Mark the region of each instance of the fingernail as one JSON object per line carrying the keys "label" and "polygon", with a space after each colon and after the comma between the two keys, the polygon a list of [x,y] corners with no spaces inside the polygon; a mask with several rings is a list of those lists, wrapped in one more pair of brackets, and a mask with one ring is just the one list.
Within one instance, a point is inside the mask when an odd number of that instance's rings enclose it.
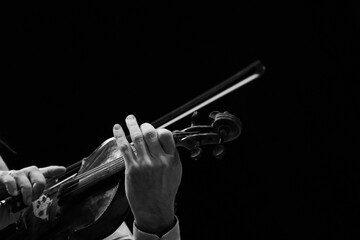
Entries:
{"label": "fingernail", "polygon": [[113,134],[115,139],[118,139],[120,137],[121,133],[121,126],[118,124],[116,124],[113,129]]}
{"label": "fingernail", "polygon": [[127,116],[127,119],[131,120],[135,118],[135,116],[131,114]]}

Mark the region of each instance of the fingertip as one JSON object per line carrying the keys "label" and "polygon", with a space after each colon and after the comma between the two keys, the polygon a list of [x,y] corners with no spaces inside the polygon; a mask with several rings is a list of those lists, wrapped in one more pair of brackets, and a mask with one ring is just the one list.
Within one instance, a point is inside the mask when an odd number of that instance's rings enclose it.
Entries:
{"label": "fingertip", "polygon": [[51,172],[52,170],[51,174],[55,176],[54,177],[58,176],[66,172],[66,167],[62,166],[53,166],[53,170],[52,168]]}
{"label": "fingertip", "polygon": [[21,193],[16,189],[12,188],[9,188],[7,189],[9,194],[12,196],[17,196]]}
{"label": "fingertip", "polygon": [[63,166],[58,166],[58,170],[59,174],[62,174],[66,172],[67,168]]}
{"label": "fingertip", "polygon": [[32,200],[34,200],[38,199],[43,192],[44,188],[45,190],[45,185],[37,183],[33,183],[32,187],[33,189],[33,196]]}
{"label": "fingertip", "polygon": [[[66,167],[62,166],[60,166],[52,165],[47,167],[39,168],[40,173],[46,178],[56,177],[60,176],[66,172]],[[37,176],[37,179],[40,180],[39,178],[42,178],[39,176]]]}
{"label": "fingertip", "polygon": [[26,201],[26,205],[30,206],[32,202],[32,197],[27,197],[25,201]]}
{"label": "fingertip", "polygon": [[30,187],[31,188],[25,187],[27,188],[23,187],[21,189],[21,193],[23,198],[23,202],[27,205],[30,206],[32,202],[32,188]]}
{"label": "fingertip", "polygon": [[113,127],[113,134],[116,139],[118,139],[121,135],[123,131],[121,125],[119,124],[115,124]]}
{"label": "fingertip", "polygon": [[115,125],[114,123],[113,130],[115,130],[116,131],[121,129],[121,128],[120,124],[116,123]]}
{"label": "fingertip", "polygon": [[12,196],[17,196],[21,193],[16,189],[12,191]]}
{"label": "fingertip", "polygon": [[176,145],[173,136],[172,132],[166,129],[158,129],[158,133],[159,141],[162,146],[164,151],[167,153],[172,154],[176,149]]}
{"label": "fingertip", "polygon": [[135,119],[135,116],[133,114],[129,114],[126,118],[126,120],[131,120]]}
{"label": "fingertip", "polygon": [[9,174],[10,175],[5,175],[3,181],[1,182],[3,182],[8,193],[12,196],[18,196],[20,193],[17,188],[17,185],[15,180],[13,176]]}

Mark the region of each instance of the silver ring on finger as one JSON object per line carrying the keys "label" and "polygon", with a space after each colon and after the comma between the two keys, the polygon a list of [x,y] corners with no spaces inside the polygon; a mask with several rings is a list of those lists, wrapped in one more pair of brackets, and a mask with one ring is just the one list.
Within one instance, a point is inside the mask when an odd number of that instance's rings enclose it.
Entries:
{"label": "silver ring on finger", "polygon": [[14,171],[16,170],[11,170],[7,173],[11,176],[14,177]]}

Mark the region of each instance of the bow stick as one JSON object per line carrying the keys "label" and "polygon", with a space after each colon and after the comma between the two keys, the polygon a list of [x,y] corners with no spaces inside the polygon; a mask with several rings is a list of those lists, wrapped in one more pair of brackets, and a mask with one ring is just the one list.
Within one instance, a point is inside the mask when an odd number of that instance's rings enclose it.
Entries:
{"label": "bow stick", "polygon": [[243,69],[239,71],[229,78],[200,95],[191,100],[183,105],[177,108],[160,118],[152,122],[152,125],[156,128],[164,128],[183,118],[201,108],[220,98],[237,89],[254,80],[258,78],[265,72],[265,68],[259,60],[257,60]]}

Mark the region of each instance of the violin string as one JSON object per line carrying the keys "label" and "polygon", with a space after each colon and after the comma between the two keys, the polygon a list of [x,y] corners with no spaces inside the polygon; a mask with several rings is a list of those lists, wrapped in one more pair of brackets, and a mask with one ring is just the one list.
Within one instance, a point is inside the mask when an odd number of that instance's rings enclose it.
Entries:
{"label": "violin string", "polygon": [[[77,182],[72,184],[68,186],[67,185],[67,189],[71,189],[69,188],[74,187],[73,189],[65,193],[68,195],[74,193],[78,190],[82,188],[84,188],[89,185],[96,181],[97,181],[97,179],[91,178],[90,177],[90,181],[88,181],[82,182],[80,187],[75,187],[79,184]],[[117,161],[115,165],[114,163],[115,168],[117,166],[119,166],[119,169],[123,167],[124,167],[124,162],[120,161]],[[104,168],[102,169],[107,169],[105,168]],[[104,163],[103,165],[105,165]]]}
{"label": "violin string", "polygon": [[[89,173],[96,173],[100,174],[99,170],[100,171],[104,170],[102,169],[107,169],[110,167],[115,167],[116,169],[117,165],[119,165],[119,169],[123,168],[124,164],[125,163],[121,161],[117,161],[122,157],[120,157],[96,167],[95,168],[88,171],[83,174],[81,174],[77,176],[75,176],[75,174],[52,186],[48,189],[47,188],[44,195],[51,196],[58,193],[57,192],[57,191],[50,192],[51,190],[64,183],[71,180],[76,180],[87,177],[87,176],[92,175]],[[73,187],[77,187],[75,186],[78,185],[78,182],[75,182],[66,187],[68,188]],[[94,181],[88,181],[88,183],[92,183]],[[97,169],[96,171],[92,171],[95,169]],[[81,183],[83,184],[83,186],[87,184]],[[75,191],[71,191],[69,193],[73,192]]]}
{"label": "violin string", "polygon": [[111,165],[115,165],[117,162],[124,163],[123,157],[121,156],[119,157],[114,159],[110,161],[100,165],[87,171],[76,176],[74,180],[78,180],[83,179],[95,173],[98,173],[100,171],[104,171],[102,170],[107,169],[111,167]]}
{"label": "violin string", "polygon": [[[98,173],[104,170],[104,169],[108,169],[111,167],[118,167],[115,165],[119,165],[119,169],[121,169],[123,167],[124,163],[123,161],[120,161],[122,156],[121,157],[114,159],[111,161],[107,162],[81,174],[77,175],[74,174],[60,182],[52,186],[48,189],[46,189],[45,194],[48,196],[50,196],[57,193],[57,191],[56,191],[49,193],[52,189],[54,189],[58,186],[68,181],[74,180],[78,180],[83,179],[91,175],[91,174]],[[70,187],[75,186],[79,183],[75,182],[74,183],[68,186],[68,188]]]}
{"label": "violin string", "polygon": [[[120,160],[123,160],[123,158],[122,156],[113,160],[100,165],[83,173],[76,176],[72,179],[70,180],[85,180],[85,179],[90,177],[94,174],[100,174],[104,171],[111,168],[120,169],[124,168],[125,162]],[[77,185],[76,181],[74,184]],[[69,185],[72,186],[74,185]]]}
{"label": "violin string", "polygon": [[53,189],[58,190],[58,186],[61,185],[66,182],[70,180],[74,177],[75,177],[76,174],[74,174],[65,179],[53,185],[49,188],[44,190],[44,194],[48,196],[52,196],[52,195],[57,193],[57,191],[54,191],[50,193],[49,192],[53,190]]}

